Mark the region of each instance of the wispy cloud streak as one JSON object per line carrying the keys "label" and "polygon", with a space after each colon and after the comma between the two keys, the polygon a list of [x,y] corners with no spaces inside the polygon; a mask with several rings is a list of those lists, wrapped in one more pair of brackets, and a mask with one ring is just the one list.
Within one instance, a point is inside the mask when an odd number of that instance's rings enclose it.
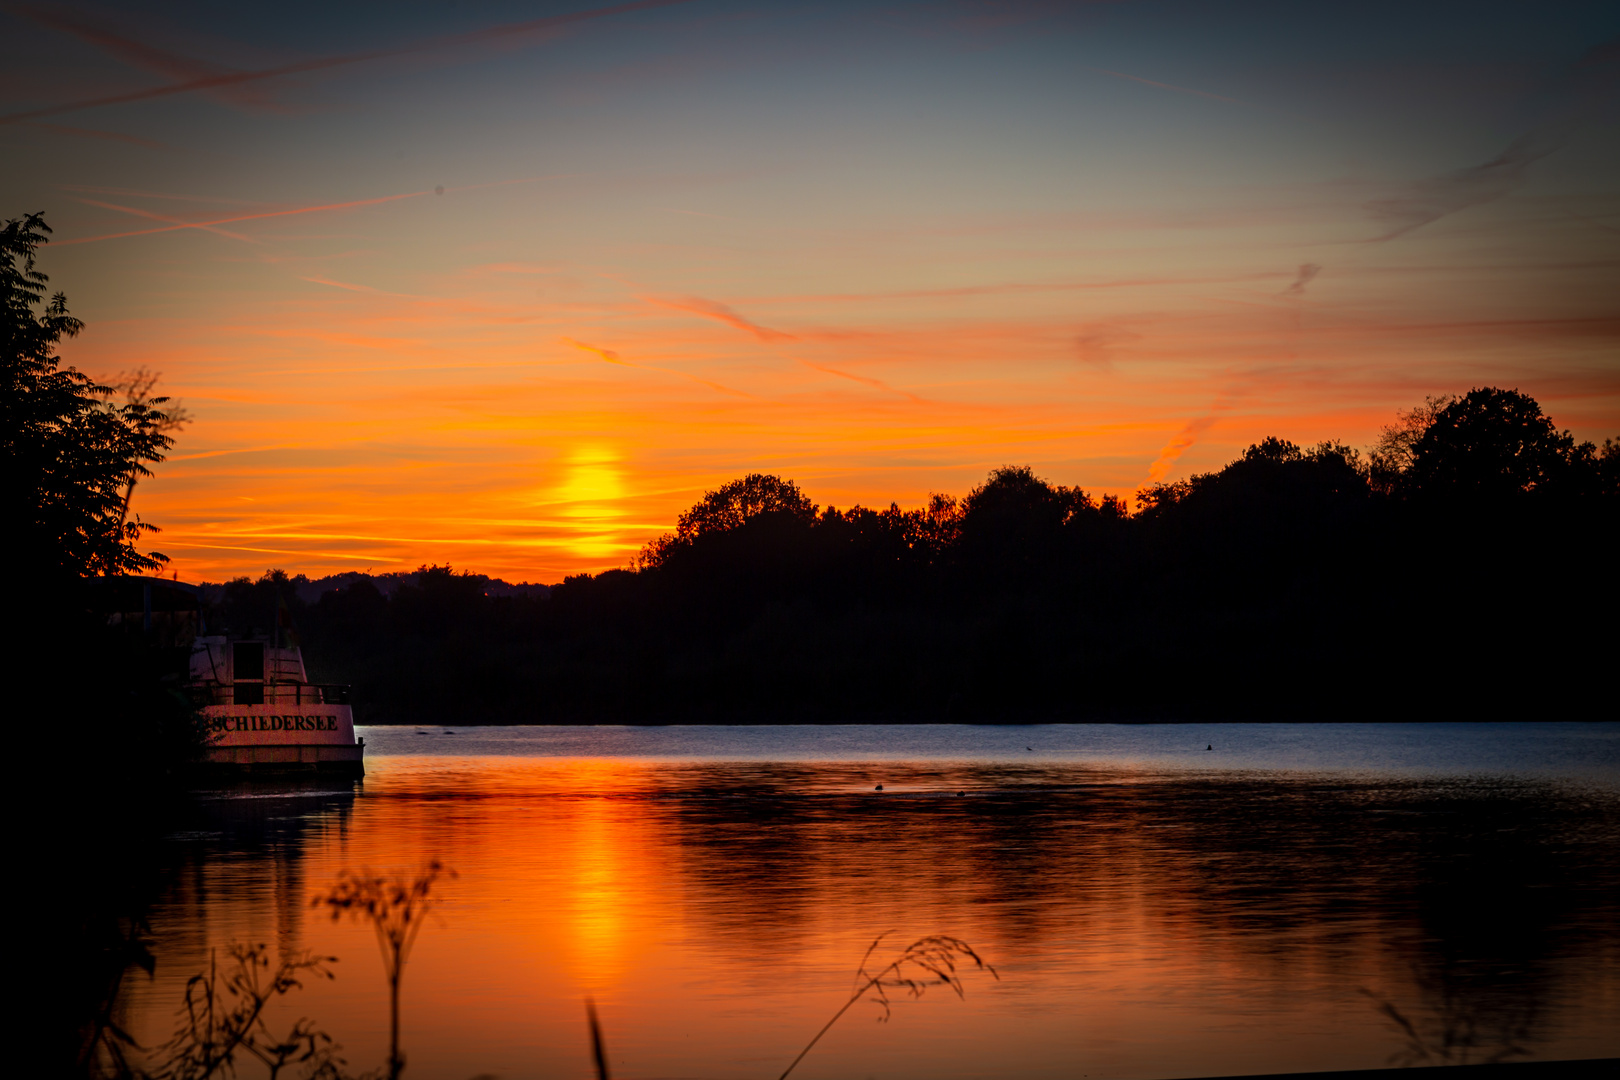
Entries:
{"label": "wispy cloud streak", "polygon": [[[692,0],[635,0],[635,2],[511,23],[462,34],[442,36],[396,47],[312,59],[258,70],[218,72],[156,87],[56,104],[0,116],[0,124],[16,124],[86,109],[134,102],[194,92],[224,89],[289,75],[308,73],[383,59],[457,48],[548,31],[595,19],[687,3]],[[16,4],[11,9],[32,18],[34,9]]]}
{"label": "wispy cloud streak", "polygon": [[1543,144],[1532,134],[1517,140],[1500,154],[1484,163],[1426,179],[1413,184],[1401,195],[1373,201],[1367,204],[1371,212],[1391,227],[1374,241],[1393,240],[1461,210],[1501,199],[1520,185],[1529,166],[1551,153],[1554,147]]}
{"label": "wispy cloud streak", "polygon": [[656,306],[706,317],[751,334],[762,341],[770,342],[796,340],[793,335],[762,326],[747,319],[723,304],[697,297],[663,298],[643,297],[645,301]]}
{"label": "wispy cloud streak", "polygon": [[898,389],[878,379],[859,375],[807,360],[798,357],[798,362],[807,367],[822,373],[845,379],[889,393],[896,394],[914,403],[920,403],[921,399],[909,392]]}
{"label": "wispy cloud streak", "polygon": [[1569,70],[1543,120],[1494,157],[1483,163],[1420,180],[1408,186],[1402,194],[1369,202],[1366,208],[1389,226],[1386,232],[1372,239],[1374,243],[1396,239],[1457,212],[1507,197],[1524,182],[1530,166],[1560,149],[1582,125],[1600,121],[1612,109],[1616,83],[1620,81],[1620,39],[1612,39],[1588,50]]}
{"label": "wispy cloud streak", "polygon": [[1307,287],[1320,273],[1322,268],[1319,264],[1311,263],[1300,264],[1295,280],[1283,291],[1283,295],[1298,297],[1303,296]]}
{"label": "wispy cloud streak", "polygon": [[596,346],[570,338],[564,337],[563,342],[588,353],[595,355],[603,361],[614,365],[676,375],[732,396],[753,399],[754,395],[691,374],[680,370],[632,362],[624,359],[617,351]]}
{"label": "wispy cloud streak", "polygon": [[418,191],[353,201],[248,214],[197,222],[183,222],[150,229],[128,231],[59,241],[54,241],[59,246],[63,246],[191,229],[213,230],[213,227],[241,222],[355,208],[380,204],[424,196],[433,193],[428,191]]}
{"label": "wispy cloud streak", "polygon": [[1196,443],[1199,437],[1215,423],[1216,418],[1212,415],[1192,420],[1168,443],[1162,448],[1158,456],[1149,468],[1147,482],[1151,484],[1162,482],[1179,457]]}

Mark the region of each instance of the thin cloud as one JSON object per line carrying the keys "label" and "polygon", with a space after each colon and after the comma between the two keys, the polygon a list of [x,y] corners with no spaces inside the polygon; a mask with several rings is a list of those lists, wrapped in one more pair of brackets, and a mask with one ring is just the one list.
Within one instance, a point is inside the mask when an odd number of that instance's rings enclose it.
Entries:
{"label": "thin cloud", "polygon": [[234,216],[206,221],[178,223],[150,229],[129,231],[60,241],[56,242],[59,247],[121,238],[156,234],[189,229],[211,230],[214,226],[231,224],[244,221],[259,220],[375,205],[432,194],[427,191],[417,191],[361,200]]}
{"label": "thin cloud", "polygon": [[616,351],[592,345],[564,336],[562,341],[581,350],[594,355],[606,362],[615,365],[677,375],[726,394],[754,400],[756,396],[679,370],[631,362],[626,360]]}
{"label": "thin cloud", "polygon": [[613,364],[630,367],[640,366],[626,363],[616,351],[594,346],[571,338],[563,337],[563,341],[581,350],[595,355],[606,362]]}
{"label": "thin cloud", "polygon": [[1141,335],[1108,323],[1094,323],[1086,326],[1075,336],[1074,343],[1077,356],[1085,364],[1106,371],[1112,371],[1114,355],[1120,346],[1142,339]]}
{"label": "thin cloud", "polygon": [[1551,153],[1556,147],[1538,144],[1539,140],[1534,132],[1517,140],[1497,156],[1481,164],[1432,177],[1413,184],[1401,195],[1369,202],[1366,207],[1375,217],[1389,224],[1389,230],[1374,238],[1375,243],[1395,239],[1461,210],[1502,199],[1521,184],[1530,165]]}
{"label": "thin cloud", "polygon": [[923,289],[874,291],[866,293],[837,293],[770,296],[759,298],[775,303],[875,302],[913,299],[922,300],[1074,291],[1081,292],[1123,289],[1258,283],[1288,277],[1284,272],[1264,271],[1219,275],[1138,277],[1086,282],[1016,282]]}
{"label": "thin cloud", "polygon": [[1190,422],[1168,443],[1162,448],[1157,459],[1149,467],[1147,484],[1161,483],[1179,457],[1188,449],[1195,444],[1199,437],[1215,423],[1216,419],[1213,415],[1196,419]]}
{"label": "thin cloud", "polygon": [[186,227],[199,227],[217,235],[249,243],[258,242],[245,235],[209,225],[196,225],[171,216],[155,212],[87,198],[81,198],[76,200],[86,205],[123,212],[135,216]]}
{"label": "thin cloud", "polygon": [[[84,109],[139,101],[200,91],[215,91],[288,75],[307,73],[377,60],[480,44],[518,36],[533,35],[608,16],[687,3],[692,0],[635,0],[629,3],[506,24],[467,33],[432,38],[397,47],[319,58],[257,70],[221,72],[187,79],[166,85],[112,95],[78,100],[0,116],[0,124],[20,123]],[[32,9],[19,6],[12,9],[31,17]]]}
{"label": "thin cloud", "polygon": [[[10,10],[37,23],[77,38],[100,49],[132,66],[178,82],[204,81],[241,73],[238,70],[174,53],[116,33],[103,26],[91,25],[82,14],[59,6],[13,5]],[[211,95],[237,104],[273,109],[276,105],[262,87],[229,85],[211,88]]]}
{"label": "thin cloud", "polygon": [[697,297],[662,298],[642,297],[646,302],[657,306],[710,318],[737,329],[745,331],[766,342],[795,340],[795,336],[760,325],[745,318],[723,304]]}
{"label": "thin cloud", "polygon": [[1294,281],[1283,291],[1283,295],[1294,296],[1303,296],[1306,288],[1320,273],[1322,268],[1319,264],[1307,263],[1299,266],[1297,275]]}
{"label": "thin cloud", "polygon": [[346,282],[320,276],[304,276],[301,280],[360,293],[383,296],[408,296],[408,294],[393,293],[370,286]]}
{"label": "thin cloud", "polygon": [[1365,204],[1372,215],[1388,224],[1388,230],[1371,242],[1393,240],[1458,211],[1502,199],[1522,184],[1530,167],[1568,142],[1579,128],[1602,120],[1612,105],[1612,96],[1620,63],[1620,37],[1595,46],[1582,55],[1560,82],[1552,104],[1538,123],[1496,156],[1480,164],[1417,181],[1400,194]]}
{"label": "thin cloud", "polygon": [[909,392],[897,389],[878,379],[858,375],[800,358],[796,358],[800,364],[817,371],[859,383],[889,393],[895,394],[915,403],[921,403],[921,399]]}

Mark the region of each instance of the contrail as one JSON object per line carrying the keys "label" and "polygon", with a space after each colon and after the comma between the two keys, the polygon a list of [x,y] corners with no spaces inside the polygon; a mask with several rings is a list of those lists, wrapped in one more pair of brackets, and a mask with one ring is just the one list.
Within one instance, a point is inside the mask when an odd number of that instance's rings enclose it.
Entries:
{"label": "contrail", "polygon": [[[258,70],[215,74],[152,88],[95,98],[84,99],[0,116],[0,124],[16,124],[89,108],[146,100],[196,91],[230,87],[286,75],[305,73],[381,59],[484,42],[500,38],[556,28],[608,16],[692,2],[688,0],[637,0],[604,8],[570,13],[497,26],[462,34],[430,39],[398,47],[315,59]],[[14,11],[27,15],[27,9],[10,7]]]}
{"label": "contrail", "polygon": [[1531,166],[1564,146],[1581,126],[1601,124],[1612,107],[1612,95],[1620,75],[1620,38],[1614,38],[1590,49],[1579,58],[1557,88],[1555,101],[1540,122],[1488,161],[1410,184],[1404,194],[1369,202],[1366,207],[1390,227],[1371,242],[1395,240],[1454,213],[1507,197],[1523,183]]}
{"label": "contrail", "polygon": [[213,224],[193,223],[155,212],[87,198],[79,198],[79,202],[96,207],[118,211],[153,220],[165,222],[177,227],[201,228],[225,237],[252,243],[256,242],[249,237],[220,228]]}
{"label": "contrail", "polygon": [[[82,16],[68,8],[36,5],[7,5],[12,12],[50,28],[76,37],[131,65],[144,69],[165,79],[182,82],[237,73],[230,68],[170,52],[81,21]],[[244,103],[266,105],[269,101],[262,88],[248,88],[240,96]]]}
{"label": "contrail", "polygon": [[348,202],[234,216],[206,221],[180,223],[156,228],[87,237],[56,242],[56,246],[66,246],[103,240],[155,234],[188,229],[198,229],[211,230],[217,226],[246,221],[373,205],[427,195],[429,191],[419,191]]}
{"label": "contrail", "polygon": [[[337,203],[234,215],[226,218],[203,221],[184,221],[128,207],[80,198],[81,202],[175,223],[163,227],[114,233],[54,242],[59,246],[193,229],[220,232],[216,226],[238,222],[368,206],[433,194],[443,195],[447,190],[470,191],[530,183],[567,177],[576,174],[560,173],[459,186],[452,189],[440,188]],[[190,197],[130,192],[134,196],[149,198],[182,199]],[[100,192],[104,189],[86,187],[69,189]],[[239,239],[251,239],[228,233],[223,234]]]}

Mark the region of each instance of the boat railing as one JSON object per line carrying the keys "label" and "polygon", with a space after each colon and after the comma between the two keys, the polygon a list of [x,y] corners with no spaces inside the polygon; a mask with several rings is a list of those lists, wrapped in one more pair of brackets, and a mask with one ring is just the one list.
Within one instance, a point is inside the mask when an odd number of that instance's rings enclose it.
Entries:
{"label": "boat railing", "polygon": [[323,684],[288,682],[252,682],[240,681],[232,685],[212,683],[192,686],[192,694],[195,704],[199,706],[237,704],[292,706],[311,705],[350,705],[350,686],[346,684]]}

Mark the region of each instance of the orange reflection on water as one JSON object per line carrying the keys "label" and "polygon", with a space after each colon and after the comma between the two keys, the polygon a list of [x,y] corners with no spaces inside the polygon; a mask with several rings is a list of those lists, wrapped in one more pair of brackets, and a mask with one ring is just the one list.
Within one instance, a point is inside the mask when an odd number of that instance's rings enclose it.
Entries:
{"label": "orange reflection on water", "polygon": [[[366,927],[316,917],[307,898],[348,866],[410,869],[435,856],[460,871],[406,970],[403,1022],[410,1077],[588,1075],[582,999],[599,1002],[616,1076],[775,1076],[845,998],[863,950],[890,929],[885,949],[936,931],[964,937],[998,967],[1002,980],[969,973],[962,1001],[936,987],[920,1001],[897,1000],[891,1024],[866,1005],[853,1009],[801,1066],[802,1076],[1088,1075],[1151,1078],[1380,1066],[1401,1044],[1358,989],[1372,988],[1424,1023],[1467,1019],[1487,1042],[1512,1034],[1544,1058],[1614,1055],[1613,1001],[1620,999],[1613,903],[1596,891],[1558,892],[1557,881],[1614,876],[1615,855],[1589,846],[1550,856],[1540,838],[1563,835],[1574,808],[1554,792],[1465,791],[1247,778],[1170,777],[1070,765],[791,763],[397,756],[373,760],[362,794],[219,800],[211,834],[180,841],[172,891],[154,917],[160,977],[131,1000],[131,1023],[147,1043],[164,1030],[185,978],[229,940],[269,941],[341,956],[338,981],[309,986],[277,1009],[277,1024],[309,1014],[345,1044],[351,1064],[371,1068],[384,1057],[386,1002],[375,946]],[[1483,935],[1462,900],[1477,891],[1475,853],[1490,854],[1498,903],[1516,904],[1516,922]]]}

